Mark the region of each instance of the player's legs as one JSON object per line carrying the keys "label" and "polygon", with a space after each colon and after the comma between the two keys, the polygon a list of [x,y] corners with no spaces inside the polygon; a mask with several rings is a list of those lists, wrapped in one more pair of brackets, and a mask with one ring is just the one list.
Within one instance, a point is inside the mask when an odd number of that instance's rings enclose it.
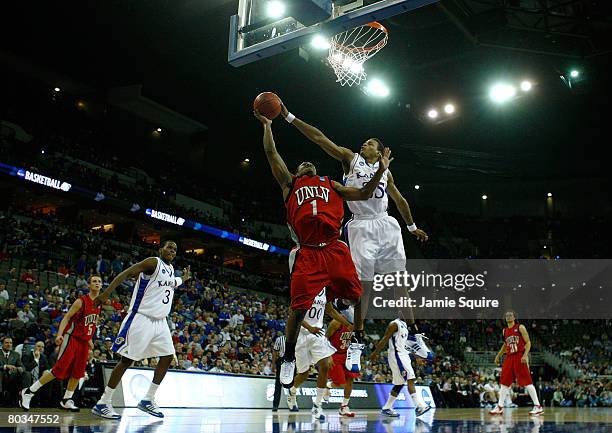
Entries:
{"label": "player's legs", "polygon": [[112,397],[116,388],[120,382],[122,377],[125,372],[132,364],[134,360],[122,356],[112,372],[108,383],[106,386],[103,394],[96,404],[92,409],[92,413],[99,416],[110,419],[118,419],[122,416],[115,412],[112,406]]}
{"label": "player's legs", "polygon": [[295,350],[302,322],[308,309],[312,306],[313,301],[322,288],[327,286],[329,281],[325,269],[325,262],[323,257],[322,249],[302,247],[298,250],[292,250],[290,258],[291,284],[291,302],[289,316],[287,320],[285,332],[286,339],[285,346],[285,353],[281,364],[280,379],[282,385],[287,388],[292,388],[295,370]]}
{"label": "player's legs", "polygon": [[349,405],[350,398],[353,386],[353,377],[350,372],[346,371],[343,401],[339,410],[339,413],[341,416],[354,417],[355,413],[350,410]]}
{"label": "player's legs", "polygon": [[402,384],[394,384],[394,385],[390,393],[387,401],[383,407],[381,411],[382,414],[387,416],[394,417],[399,417],[399,414],[393,410],[393,405],[399,394],[404,385]]}
{"label": "player's legs", "polygon": [[41,387],[55,379],[55,376],[47,369],[40,378],[30,386],[21,390],[20,393],[20,406],[24,409],[29,411],[31,400],[35,394]]}
{"label": "player's legs", "polygon": [[513,365],[515,356],[506,356],[503,363],[500,378],[500,384],[499,399],[495,408],[490,411],[490,415],[491,414],[495,415],[503,413],[503,407],[506,400],[510,392],[510,388],[515,379],[515,374]]}
{"label": "player's legs", "polygon": [[525,388],[533,402],[533,409],[528,413],[531,415],[538,415],[544,412],[539,400],[535,387],[533,384],[530,372],[528,363],[522,361],[521,356],[517,356],[514,364],[515,372],[519,386],[521,386]]}

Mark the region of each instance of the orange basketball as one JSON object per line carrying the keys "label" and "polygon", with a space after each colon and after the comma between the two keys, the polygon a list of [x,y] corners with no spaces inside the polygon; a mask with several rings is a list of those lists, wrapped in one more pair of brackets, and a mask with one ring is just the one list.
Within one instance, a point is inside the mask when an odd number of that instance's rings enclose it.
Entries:
{"label": "orange basketball", "polygon": [[253,105],[254,110],[257,110],[262,115],[271,120],[276,118],[280,114],[281,110],[281,101],[279,97],[274,93],[270,92],[263,92],[258,95],[255,99]]}

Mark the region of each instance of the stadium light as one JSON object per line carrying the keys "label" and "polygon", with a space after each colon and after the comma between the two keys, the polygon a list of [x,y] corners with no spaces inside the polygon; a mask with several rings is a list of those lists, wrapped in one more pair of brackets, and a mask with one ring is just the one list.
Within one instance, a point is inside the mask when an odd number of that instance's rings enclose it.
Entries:
{"label": "stadium light", "polygon": [[552,193],[548,192],[550,193],[547,193],[547,197],[551,198],[552,197]]}
{"label": "stadium light", "polygon": [[573,69],[570,72],[570,77],[573,78],[578,78],[580,74],[579,70]]}
{"label": "stadium light", "polygon": [[388,86],[384,82],[379,79],[373,79],[368,82],[366,88],[367,94],[377,97],[386,97],[390,95],[390,90]]}
{"label": "stadium light", "polygon": [[266,7],[266,12],[269,18],[280,18],[285,14],[286,8],[285,4],[283,2],[276,0],[269,0]]}
{"label": "stadium light", "polygon": [[453,104],[449,103],[447,103],[444,107],[444,109],[445,113],[449,114],[453,114],[455,111],[455,107]]}
{"label": "stadium light", "polygon": [[420,185],[417,184],[414,186],[415,190],[419,190],[420,189]]}
{"label": "stadium light", "polygon": [[244,161],[245,163],[249,163],[250,161],[250,159],[249,158],[245,158]]}
{"label": "stadium light", "polygon": [[490,88],[489,96],[493,102],[500,104],[504,103],[512,99],[516,94],[516,88],[510,84],[504,83],[497,83]]}
{"label": "stadium light", "polygon": [[482,200],[487,200],[488,198],[488,196],[486,195],[482,195]]}
{"label": "stadium light", "polygon": [[521,82],[520,87],[523,92],[527,92],[531,90],[533,86],[533,85],[530,81],[526,80],[525,80]]}
{"label": "stadium light", "polygon": [[60,92],[61,89],[59,87],[55,87],[54,90],[56,92]]}
{"label": "stadium light", "polygon": [[432,120],[437,118],[439,114],[437,110],[435,109],[430,109],[427,114],[430,119],[432,119]]}
{"label": "stadium light", "polygon": [[156,132],[161,133],[162,131],[162,129],[158,127],[156,130]]}
{"label": "stadium light", "polygon": [[328,39],[322,35],[318,34],[316,35],[315,35],[311,42],[311,46],[316,49],[321,50],[326,50],[330,48],[330,44]]}

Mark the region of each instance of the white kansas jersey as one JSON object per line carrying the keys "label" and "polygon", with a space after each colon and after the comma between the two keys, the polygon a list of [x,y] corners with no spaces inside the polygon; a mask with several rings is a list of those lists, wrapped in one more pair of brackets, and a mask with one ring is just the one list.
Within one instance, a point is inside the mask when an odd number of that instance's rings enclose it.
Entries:
{"label": "white kansas jersey", "polygon": [[[327,302],[326,293],[326,288],[324,287],[315,298],[311,307],[306,313],[303,321],[313,327],[319,328],[323,328],[325,308]],[[303,328],[302,326],[301,331],[310,332]]]}
{"label": "white kansas jersey", "polygon": [[157,264],[155,271],[149,276],[141,272],[134,287],[129,309],[129,312],[137,312],[150,317],[158,319],[167,317],[171,310],[176,282],[174,274],[174,269],[172,265],[164,263],[160,258],[156,258]]}
{"label": "white kansas jersey", "polygon": [[392,336],[389,340],[389,351],[395,353],[399,355],[404,355],[409,356],[409,351],[408,353],[407,347],[409,332],[408,328],[405,322],[400,319],[395,319],[390,323],[396,323],[398,328],[398,329]]}
{"label": "white kansas jersey", "polygon": [[[367,200],[361,201],[351,201],[347,202],[349,208],[354,215],[375,215],[383,213],[387,211],[388,204],[387,187],[387,180],[389,171],[385,170],[379,183],[372,197]],[[350,164],[349,173],[344,175],[344,184],[350,187],[361,188],[374,177],[379,165],[378,161],[373,164],[369,164],[361,155],[356,153]]]}

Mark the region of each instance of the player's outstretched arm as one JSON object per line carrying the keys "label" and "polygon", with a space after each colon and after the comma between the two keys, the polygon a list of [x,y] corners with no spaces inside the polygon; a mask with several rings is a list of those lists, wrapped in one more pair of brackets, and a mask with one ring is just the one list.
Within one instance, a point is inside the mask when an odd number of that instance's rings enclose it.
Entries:
{"label": "player's outstretched arm", "polygon": [[138,276],[141,272],[150,275],[154,272],[157,266],[157,261],[154,257],[150,257],[140,262],[135,264],[118,274],[113,280],[104,292],[94,299],[94,305],[97,306],[102,305],[109,297],[112,292],[122,283],[129,278]]}
{"label": "player's outstretched arm", "polygon": [[272,121],[259,113],[256,109],[253,114],[262,124],[264,129],[263,138],[263,145],[265,153],[273,175],[282,189],[284,199],[291,189],[292,176],[282,158],[276,148],[271,128]]}
{"label": "player's outstretched arm", "polygon": [[419,240],[423,242],[428,240],[428,236],[424,231],[417,228],[414,222],[409,204],[407,201],[398,189],[395,183],[391,172],[389,171],[387,179],[387,192],[396,205],[403,219],[407,225],[411,234],[413,234]]}
{"label": "player's outstretched arm", "polygon": [[315,127],[292,115],[285,106],[284,104],[281,104],[281,115],[300,131],[303,135],[316,144],[329,155],[335,159],[342,162],[344,167],[348,167],[354,156],[354,154],[350,149],[337,145],[331,140],[321,131]]}
{"label": "player's outstretched arm", "polygon": [[63,335],[66,328],[71,319],[82,307],[82,303],[81,299],[77,299],[71,306],[67,313],[65,314],[60,323],[57,334],[56,340],[56,344],[60,345],[63,341]]}
{"label": "player's outstretched arm", "polygon": [[335,191],[346,201],[354,201],[367,200],[372,196],[378,185],[382,176],[392,160],[391,155],[391,151],[389,148],[385,148],[379,158],[379,166],[373,178],[365,184],[361,188],[347,187],[339,183],[334,181],[332,185]]}
{"label": "player's outstretched arm", "polygon": [[388,341],[392,336],[398,329],[397,323],[391,322],[388,326],[384,335],[379,341],[376,345],[374,350],[370,356],[370,360],[374,363],[377,359],[379,353],[383,350],[386,345]]}

